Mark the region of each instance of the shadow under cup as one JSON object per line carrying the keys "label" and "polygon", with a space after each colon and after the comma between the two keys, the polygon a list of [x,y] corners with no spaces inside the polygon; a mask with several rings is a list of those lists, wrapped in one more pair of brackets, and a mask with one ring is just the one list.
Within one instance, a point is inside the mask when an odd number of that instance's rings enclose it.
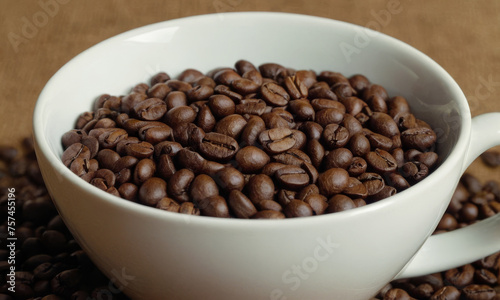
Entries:
{"label": "shadow under cup", "polygon": [[[150,78],[161,70],[174,77],[187,68],[192,68],[207,72],[218,67],[231,67],[240,59],[248,60],[257,66],[263,63],[274,62],[289,68],[339,72],[348,77],[355,74],[364,74],[370,81],[386,88],[390,97],[402,96],[407,99],[415,116],[431,125],[437,134],[436,150],[440,158],[440,167],[424,181],[446,179],[446,174],[439,174],[452,169],[451,164],[464,164],[460,159],[468,146],[470,127],[470,114],[465,97],[453,79],[431,59],[407,45],[383,34],[350,24],[319,18],[289,14],[247,13],[236,13],[193,17],[147,26],[117,36],[103,42],[77,56],[56,73],[43,90],[35,110],[34,127],[38,153],[43,153],[42,161],[50,165],[56,171],[42,170],[45,178],[62,176],[60,183],[70,182],[85,190],[87,184],[78,178],[59,161],[62,154],[61,138],[64,133],[74,128],[75,121],[82,112],[90,111],[95,100],[100,94],[122,95],[128,93],[133,86],[141,82],[149,82]],[[109,277],[116,266],[109,262],[115,258],[108,253],[103,256],[95,252],[97,242],[109,238],[104,234],[101,239],[80,235],[83,225],[67,219],[62,210],[62,214],[71,231]],[[138,214],[160,216],[152,209],[128,202],[118,202],[103,191],[88,192],[99,199],[104,210],[116,206],[118,213],[137,211]],[[288,224],[300,229],[299,221],[314,227],[331,216],[309,217],[316,220],[283,220],[282,231]],[[433,219],[435,224],[425,224],[426,229],[419,243],[423,243],[423,237],[430,234],[439,220],[438,215],[446,209],[448,199],[443,199],[438,206],[442,211],[427,219]],[[237,224],[233,228],[251,235],[252,225],[241,220],[227,220]],[[148,283],[138,278],[135,286],[131,286],[132,295],[144,296],[143,289]],[[282,271],[291,265],[285,261],[272,276],[279,279]],[[381,283],[372,283],[364,293],[369,296]],[[169,221],[174,226],[185,225],[179,218],[173,216]],[[399,261],[400,270],[414,253],[409,253]],[[390,280],[398,271],[388,271],[381,280]],[[454,182],[448,182],[450,192],[461,174],[453,174]],[[215,221],[214,230],[223,229],[226,223]],[[263,295],[272,291],[274,287],[263,284]],[[135,259],[134,254],[121,254],[116,257]],[[298,252],[294,261],[301,261],[303,256]],[[51,184],[49,191],[58,189],[57,184]],[[265,230],[262,226],[255,224],[255,230]],[[109,250],[114,245],[108,245],[99,249]],[[63,199],[55,200],[58,209]],[[131,262],[130,270],[134,270],[136,262]],[[397,196],[412,192],[413,187]],[[368,206],[356,210],[371,210]],[[369,281],[371,275],[367,274],[365,279]],[[288,286],[284,285],[283,290],[288,291]],[[87,222],[93,222],[90,216]],[[208,220],[199,223],[208,224]],[[446,164],[445,170],[439,171]]]}

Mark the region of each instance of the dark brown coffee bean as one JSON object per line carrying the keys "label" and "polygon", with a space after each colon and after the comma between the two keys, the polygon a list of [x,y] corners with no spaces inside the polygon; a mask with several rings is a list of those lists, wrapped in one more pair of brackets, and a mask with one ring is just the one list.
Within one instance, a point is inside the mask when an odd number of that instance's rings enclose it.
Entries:
{"label": "dark brown coffee bean", "polygon": [[167,110],[167,105],[162,99],[158,98],[150,98],[133,105],[133,111],[138,118],[142,120],[152,121],[161,119]]}
{"label": "dark brown coffee bean", "polygon": [[[194,179],[190,185],[190,193],[191,199],[195,204],[199,204],[200,201],[206,198],[214,196],[219,195],[219,190],[217,185],[215,181],[209,176],[205,174],[198,174]],[[200,210],[203,213],[200,205]]]}
{"label": "dark brown coffee bean", "polygon": [[465,287],[462,291],[463,299],[468,300],[476,300],[489,299],[493,300],[497,294],[495,290],[491,287],[487,285],[472,284],[470,285]]}
{"label": "dark brown coffee bean", "polygon": [[218,185],[221,189],[227,192],[234,190],[242,191],[245,184],[245,180],[243,174],[236,169],[232,167],[226,167],[215,173],[214,180]]}
{"label": "dark brown coffee bean", "polygon": [[321,193],[322,194],[330,198],[332,195],[340,193],[346,187],[348,183],[349,175],[346,170],[339,168],[332,168],[319,175],[318,182],[318,186]]}
{"label": "dark brown coffee bean", "polygon": [[352,160],[351,164],[348,166],[347,170],[350,176],[356,177],[366,172],[367,167],[367,163],[366,162],[363,158],[359,157],[353,157]]}
{"label": "dark brown coffee bean", "polygon": [[235,68],[237,72],[241,75],[249,71],[256,71],[257,69],[252,63],[246,60],[238,60],[235,64]]}
{"label": "dark brown coffee bean", "polygon": [[171,79],[171,78],[167,73],[163,72],[159,72],[153,76],[150,81],[150,85],[153,86],[158,83],[163,82],[165,82]]}
{"label": "dark brown coffee bean", "polygon": [[[88,135],[85,131],[78,129],[74,129],[67,132],[62,136],[61,141],[64,148],[65,149],[75,143],[81,143],[82,137]],[[8,162],[12,161],[17,155],[18,151],[15,147],[7,146],[2,146],[0,149],[0,159]]]}
{"label": "dark brown coffee bean", "polygon": [[198,70],[190,68],[188,68],[181,72],[177,78],[178,80],[188,82],[194,82],[200,78],[205,76],[203,73]]}
{"label": "dark brown coffee bean", "polygon": [[277,170],[286,166],[287,166],[286,164],[275,162],[271,162],[267,164],[266,164],[262,170],[261,173],[267,175],[271,177],[273,177],[275,173]]}
{"label": "dark brown coffee bean", "polygon": [[290,99],[290,95],[286,91],[284,88],[275,83],[269,82],[263,84],[260,89],[260,93],[262,94],[262,98],[270,105],[275,106],[283,106],[287,105]]}
{"label": "dark brown coffee bean", "polygon": [[391,116],[387,114],[380,112],[374,112],[370,117],[369,124],[372,130],[377,133],[381,134],[385,136],[390,137],[400,134],[398,126]]}
{"label": "dark brown coffee bean", "polygon": [[134,170],[133,179],[135,184],[140,185],[150,178],[153,177],[156,171],[156,163],[151,159],[141,159],[137,164]]}
{"label": "dark brown coffee bean", "polygon": [[209,106],[212,113],[213,113],[216,118],[223,118],[227,116],[231,115],[235,113],[235,104],[233,100],[227,96],[223,95],[214,95],[209,98],[208,106]]}
{"label": "dark brown coffee bean", "polygon": [[237,114],[246,115],[244,114],[255,115],[260,116],[266,112],[266,106],[267,108],[265,101],[264,101],[260,99],[244,99],[240,101],[240,103],[236,105],[235,109],[235,113]]}
{"label": "dark brown coffee bean", "polygon": [[203,85],[198,85],[193,87],[193,88],[186,92],[187,98],[190,102],[193,102],[208,99],[214,94],[214,88],[208,85],[205,85],[201,84]]}
{"label": "dark brown coffee bean", "polygon": [[247,121],[240,115],[234,114],[227,116],[220,120],[215,126],[214,131],[218,133],[224,134],[233,138],[234,139],[238,139],[240,135],[247,123]]}
{"label": "dark brown coffee bean", "polygon": [[175,79],[170,79],[165,82],[171,90],[176,91],[188,92],[188,91],[192,89],[192,87],[190,83]]}
{"label": "dark brown coffee bean", "polygon": [[387,175],[386,179],[389,185],[393,186],[397,191],[401,191],[406,189],[410,187],[410,185],[405,178],[401,175],[397,173],[391,173]]}
{"label": "dark brown coffee bean", "polygon": [[384,150],[380,149],[375,149],[375,151],[372,151],[365,155],[365,159],[369,167],[378,173],[387,173],[394,172],[397,168],[397,162],[392,155],[388,152]]}
{"label": "dark brown coffee bean", "polygon": [[479,212],[478,207],[472,203],[464,203],[462,207],[458,212],[459,220],[463,222],[472,222],[476,220],[478,216]]}
{"label": "dark brown coffee bean", "polygon": [[392,139],[380,134],[371,131],[367,129],[364,129],[363,132],[369,141],[372,148],[373,149],[378,148],[386,151],[390,151],[393,147],[394,146],[392,140]]}
{"label": "dark brown coffee bean", "polygon": [[429,174],[429,170],[427,166],[426,165],[416,161],[412,161],[414,162],[408,162],[403,165],[402,170],[402,175],[406,178],[415,182],[421,181],[423,179]]}
{"label": "dark brown coffee bean", "polygon": [[248,120],[246,125],[241,134],[240,139],[242,145],[246,145],[250,146],[255,145],[257,140],[259,136],[265,129],[265,124],[261,117],[255,116],[251,116]]}
{"label": "dark brown coffee bean", "polygon": [[292,76],[288,76],[284,78],[283,84],[291,98],[294,99],[307,98],[308,94],[308,88],[304,81],[302,81],[302,77],[297,77],[293,75]]}
{"label": "dark brown coffee bean", "polygon": [[165,154],[170,156],[174,156],[183,148],[182,145],[176,142],[170,141],[164,141],[155,145],[154,146],[154,156],[156,157],[160,157],[160,156]]}
{"label": "dark brown coffee bean", "polygon": [[112,96],[108,94],[103,94],[95,101],[94,106],[94,111],[100,108],[107,108],[111,110],[118,111],[120,110],[121,106],[121,99],[115,96]]}
{"label": "dark brown coffee bean", "polygon": [[137,197],[139,188],[135,184],[131,183],[124,183],[119,186],[118,191],[121,197],[127,200],[133,201],[135,202]]}
{"label": "dark brown coffee bean", "polygon": [[140,128],[138,131],[138,136],[141,140],[145,141],[154,145],[161,142],[171,138],[173,136],[173,132],[172,128],[167,125],[162,126],[158,126],[155,124],[150,124]]}
{"label": "dark brown coffee bean", "polygon": [[147,95],[144,93],[141,93],[133,92],[129,94],[124,96],[121,101],[121,105],[120,112],[128,114],[132,112],[135,105],[143,101],[147,98]]}
{"label": "dark brown coffee bean", "polygon": [[325,213],[332,213],[339,212],[356,208],[356,206],[350,197],[347,196],[342,194],[337,194],[329,199],[328,202],[328,206]]}
{"label": "dark brown coffee bean", "polygon": [[222,196],[218,195],[212,195],[214,196],[205,197],[198,201],[198,206],[200,210],[201,215],[214,217],[227,218],[229,217],[229,209],[227,205],[226,201]]}
{"label": "dark brown coffee bean", "polygon": [[[118,151],[121,155],[128,156],[132,156],[140,159],[141,158],[149,158],[154,152],[154,146],[151,144],[147,142],[143,141],[136,141],[134,142],[127,142],[122,145],[123,148],[119,147],[123,150],[122,151]],[[118,150],[118,146],[117,144],[117,148]]]}
{"label": "dark brown coffee bean", "polygon": [[445,272],[445,280],[446,280],[453,285],[457,287],[464,287],[472,283],[472,282],[474,275],[474,271],[475,271],[473,266],[469,264],[468,264],[458,268],[450,269]]}
{"label": "dark brown coffee bean", "polygon": [[255,204],[263,200],[270,200],[274,198],[275,188],[274,184],[272,180],[269,176],[262,174],[257,174],[251,178],[245,186],[246,194],[251,201]]}
{"label": "dark brown coffee bean", "polygon": [[429,299],[432,300],[459,300],[460,298],[460,292],[456,287],[452,286],[444,286],[435,292]]}
{"label": "dark brown coffee bean", "polygon": [[285,215],[281,212],[276,211],[272,210],[266,210],[262,211],[259,211],[251,217],[254,219],[284,219],[285,217]]}
{"label": "dark brown coffee bean", "polygon": [[180,206],[176,201],[170,198],[166,197],[164,198],[163,198],[156,204],[156,208],[172,212],[179,212]]}
{"label": "dark brown coffee bean", "polygon": [[327,125],[332,124],[340,124],[344,118],[344,114],[340,111],[336,109],[332,108],[328,108],[330,109],[323,109],[316,112],[316,116],[315,121],[326,129]]}
{"label": "dark brown coffee bean", "polygon": [[311,121],[315,119],[315,111],[312,106],[308,99],[299,99],[297,100],[293,100],[289,102],[289,107],[290,111],[294,114],[296,119],[298,120],[307,121]]}
{"label": "dark brown coffee bean", "polygon": [[370,142],[363,133],[358,133],[353,136],[350,139],[348,144],[351,151],[354,156],[358,156],[361,157],[365,156],[368,152],[370,152],[371,147]]}
{"label": "dark brown coffee bean", "polygon": [[278,64],[274,63],[267,63],[260,65],[258,68],[263,77],[271,79],[277,81],[281,78],[285,78],[288,74],[288,72],[286,68]]}
{"label": "dark brown coffee bean", "polygon": [[367,172],[368,173],[364,173],[357,177],[357,179],[361,181],[365,186],[367,190],[368,196],[370,196],[374,195],[378,193],[384,188],[385,184],[383,177],[379,175],[380,174]]}
{"label": "dark brown coffee bean", "polygon": [[83,274],[81,270],[77,269],[70,269],[61,272],[54,277],[51,281],[51,288],[54,293],[64,296],[69,298],[78,288],[81,283],[83,278]]}
{"label": "dark brown coffee bean", "polygon": [[316,98],[312,100],[311,99],[310,103],[314,110],[318,111],[326,109],[335,109],[340,112],[340,113],[345,114],[345,107],[341,102],[334,100],[328,99]]}
{"label": "dark brown coffee bean", "polygon": [[173,127],[177,126],[181,123],[190,123],[195,121],[197,115],[195,111],[191,107],[187,106],[178,106],[171,109],[165,114],[163,119],[167,125]]}
{"label": "dark brown coffee bean", "polygon": [[282,206],[277,202],[273,200],[261,200],[263,201],[259,201],[256,205],[256,208],[260,211],[270,210],[279,211],[283,211]]}
{"label": "dark brown coffee bean", "polygon": [[276,154],[284,152],[290,149],[295,145],[296,141],[293,136],[293,134],[291,130],[287,128],[273,128],[273,129],[262,131],[259,136],[259,141],[265,150],[271,154]]}
{"label": "dark brown coffee bean", "polygon": [[165,102],[167,106],[167,110],[170,110],[175,107],[182,106],[187,106],[187,97],[185,93],[184,92],[176,91],[172,91],[166,96],[165,101]]}
{"label": "dark brown coffee bean", "polygon": [[382,98],[378,96],[372,96],[372,97],[366,100],[366,102],[370,108],[373,112],[377,112],[386,113],[387,115],[388,111],[387,102]]}
{"label": "dark brown coffee bean", "polygon": [[353,199],[360,198],[365,198],[368,196],[368,192],[365,185],[360,181],[356,178],[352,177],[349,177],[347,185],[343,190],[342,193],[348,196]]}
{"label": "dark brown coffee bean", "polygon": [[306,152],[310,158],[311,160],[312,165],[317,168],[320,168],[322,162],[325,155],[325,150],[322,144],[316,139],[311,139],[307,144],[306,148]]}
{"label": "dark brown coffee bean", "polygon": [[318,140],[322,137],[323,128],[322,126],[315,122],[307,121],[302,124],[299,129],[305,133],[308,139],[312,140],[314,139]]}
{"label": "dark brown coffee bean", "polygon": [[376,194],[370,196],[369,200],[372,202],[376,202],[394,195],[398,192],[397,191],[394,187],[386,185]]}
{"label": "dark brown coffee bean", "polygon": [[252,202],[243,193],[238,190],[231,190],[230,194],[229,192],[228,203],[229,207],[234,214],[239,218],[243,218],[247,219],[250,218],[257,213],[257,210]]}
{"label": "dark brown coffee bean", "polygon": [[325,156],[323,160],[323,164],[325,169],[336,168],[348,169],[349,167],[352,163],[353,159],[353,155],[349,149],[345,148],[339,148],[331,151]]}
{"label": "dark brown coffee bean", "polygon": [[138,194],[139,200],[144,204],[148,206],[155,206],[162,198],[167,197],[167,183],[163,179],[155,177],[151,177],[142,184],[139,189]]}
{"label": "dark brown coffee bean", "polygon": [[211,160],[226,161],[232,158],[236,153],[239,149],[238,143],[232,138],[226,135],[218,133],[213,132],[205,134],[199,145],[199,150],[204,157]]}
{"label": "dark brown coffee bean", "polygon": [[243,148],[238,151],[235,157],[237,164],[237,168],[241,170],[241,172],[246,173],[255,173],[262,169],[270,160],[270,157],[262,150],[254,146],[248,146]]}
{"label": "dark brown coffee bean", "polygon": [[349,132],[346,128],[340,125],[336,124],[328,124],[324,129],[322,134],[322,138],[324,145],[327,149],[334,149],[344,147],[348,142],[350,137]]}
{"label": "dark brown coffee bean", "polygon": [[311,206],[307,203],[303,201],[295,199],[291,201],[284,207],[284,213],[286,217],[290,218],[299,217],[303,217],[312,216],[313,214],[313,210]]}
{"label": "dark brown coffee bean", "polygon": [[286,166],[279,169],[275,172],[275,177],[278,183],[282,186],[287,189],[293,190],[297,190],[304,187],[310,183],[310,178],[306,171],[300,167],[294,166]]}
{"label": "dark brown coffee bean", "polygon": [[84,145],[80,143],[74,143],[65,150],[62,155],[61,159],[65,166],[69,167],[73,161],[77,158],[81,158],[86,160],[90,160],[91,156],[91,153],[89,149]]}
{"label": "dark brown coffee bean", "polygon": [[301,166],[303,162],[312,163],[312,162],[308,155],[302,151],[294,148],[291,149],[287,151],[273,156],[274,161],[288,165],[290,165]]}
{"label": "dark brown coffee bean", "polygon": [[408,148],[413,148],[421,150],[427,149],[433,145],[436,141],[437,137],[435,132],[431,129],[420,127],[415,128],[411,128],[406,130],[401,133],[401,139],[404,146]]}
{"label": "dark brown coffee bean", "polygon": [[306,203],[310,205],[315,215],[320,215],[324,213],[328,206],[327,199],[326,197],[320,194],[309,194],[303,201]]}
{"label": "dark brown coffee bean", "polygon": [[195,177],[195,174],[191,171],[187,169],[180,169],[171,176],[168,182],[168,192],[169,196],[175,200],[180,203],[186,202],[190,200],[189,193],[190,188],[191,184]]}

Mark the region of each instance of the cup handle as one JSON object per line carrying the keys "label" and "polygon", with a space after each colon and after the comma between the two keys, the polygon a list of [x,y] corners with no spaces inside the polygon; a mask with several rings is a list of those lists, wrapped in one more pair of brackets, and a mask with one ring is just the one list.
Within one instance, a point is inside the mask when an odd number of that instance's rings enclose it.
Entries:
{"label": "cup handle", "polygon": [[[422,247],[412,259],[396,277],[396,279],[415,277],[439,272],[467,264],[492,254],[500,250],[500,213],[496,215],[469,226],[446,233],[442,233],[431,237],[424,243]],[[469,146],[469,150],[464,161],[462,172],[481,154],[492,147],[500,145],[500,113],[486,113],[473,118],[472,123],[471,138]]]}

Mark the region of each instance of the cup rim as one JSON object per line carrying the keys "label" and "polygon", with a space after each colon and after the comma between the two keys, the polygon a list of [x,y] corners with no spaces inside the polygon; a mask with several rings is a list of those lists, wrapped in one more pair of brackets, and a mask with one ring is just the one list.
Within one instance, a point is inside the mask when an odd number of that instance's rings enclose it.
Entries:
{"label": "cup rim", "polygon": [[[33,114],[33,134],[37,156],[44,156],[51,168],[73,184],[82,188],[101,200],[125,210],[144,215],[152,218],[169,219],[173,222],[185,222],[188,218],[190,225],[210,226],[219,227],[233,226],[246,228],[250,223],[252,227],[269,227],[271,223],[275,226],[301,226],[323,222],[331,218],[335,219],[346,218],[379,210],[396,202],[404,201],[406,195],[413,192],[417,189],[426,189],[432,181],[438,180],[446,177],[457,164],[463,166],[463,154],[467,153],[471,129],[471,119],[470,110],[465,96],[456,82],[439,64],[417,49],[397,39],[380,32],[351,23],[327,18],[293,13],[271,12],[235,12],[208,14],[186,17],[154,23],[129,30],[104,40],[81,52],[66,63],[51,77],[42,90],[36,102]],[[226,218],[219,218],[204,216],[193,216],[165,211],[138,203],[132,202],[110,194],[97,188],[93,188],[64,165],[58,155],[51,150],[45,134],[45,126],[43,114],[46,105],[50,103],[50,95],[63,71],[69,68],[76,62],[90,53],[120,40],[124,40],[144,33],[163,28],[175,26],[180,26],[184,23],[205,19],[226,19],[249,18],[278,18],[309,21],[328,26],[332,25],[350,27],[375,33],[376,37],[392,47],[402,48],[413,56],[425,63],[427,67],[432,69],[453,93],[460,109],[461,128],[456,142],[448,155],[437,169],[420,182],[406,190],[385,199],[354,209],[336,213],[297,218],[286,218],[281,220]],[[56,203],[61,200],[54,199]]]}

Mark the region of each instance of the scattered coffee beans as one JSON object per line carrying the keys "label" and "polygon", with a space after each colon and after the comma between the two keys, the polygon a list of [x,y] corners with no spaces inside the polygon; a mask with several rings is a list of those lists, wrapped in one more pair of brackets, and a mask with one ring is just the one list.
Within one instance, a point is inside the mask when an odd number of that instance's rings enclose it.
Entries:
{"label": "scattered coffee beans", "polygon": [[[382,86],[371,83],[362,74],[347,78],[338,72],[326,71],[294,70],[275,63],[266,63],[257,67],[245,60],[240,60],[231,68],[218,68],[205,74],[193,69],[187,69],[174,79],[164,72],[154,75],[149,84],[139,82],[127,95],[115,96],[103,94],[95,102],[93,111],[83,112],[76,122],[76,128],[67,132],[62,138],[63,149],[62,162],[80,177],[96,187],[127,200],[170,211],[219,217],[254,218],[300,217],[343,211],[384,199],[424,179],[440,162],[435,150],[436,134],[428,124],[413,115],[405,98],[397,96],[391,98]],[[316,187],[313,197],[296,198],[312,185]],[[474,211],[463,209],[462,218],[474,218]],[[186,202],[193,203],[189,210],[182,207]]]}
{"label": "scattered coffee beans", "polygon": [[[97,269],[75,241],[55,209],[44,185],[34,154],[30,139],[25,139],[26,150],[6,146],[0,147],[0,206],[1,210],[0,237],[8,235],[8,188],[14,188],[16,196],[15,217],[17,222],[15,234],[18,246],[16,250],[15,292],[9,291],[9,258],[11,254],[5,242],[0,248],[0,299],[10,300],[19,299],[43,300],[82,299],[128,299],[118,288]],[[265,166],[260,176],[246,176],[234,168],[223,168],[210,178],[183,168],[170,176],[176,179],[166,182],[170,197],[163,197],[155,205],[160,209],[195,215],[200,215],[200,209],[214,215],[227,213],[227,208],[238,218],[278,218],[319,214],[343,205],[358,206],[364,205],[364,200],[355,196],[353,201],[345,193],[334,195],[334,205],[329,205],[327,197],[320,195],[318,185],[310,184],[298,191],[281,189],[275,200],[266,199],[272,191],[276,172],[285,165],[273,161]],[[467,265],[439,273],[414,278],[393,281],[381,290],[375,299],[384,300],[416,299],[420,300],[459,299],[485,299],[500,300],[500,252]],[[460,228],[500,212],[500,184],[492,180],[482,184],[475,176],[464,174],[446,213],[439,224],[435,234]],[[346,188],[351,194],[359,188],[363,194],[363,182],[370,182],[369,187],[376,191],[383,177],[368,174],[359,179],[350,177]],[[214,201],[215,205],[198,208],[191,200],[192,194],[200,196],[200,188],[220,199]],[[136,197],[138,190],[135,184],[127,182],[120,186],[120,191],[132,199]],[[112,164],[120,159],[119,155],[109,154],[113,152],[101,150],[101,158],[97,158],[101,163]],[[180,149],[170,141],[157,153],[176,153]],[[139,164],[137,159],[126,158],[121,161],[118,170]],[[185,188],[198,181],[208,180],[207,188],[199,186],[194,190]],[[476,207],[474,217],[461,211],[466,207]],[[251,194],[246,190],[261,183],[264,188]],[[227,198],[227,207],[221,202],[222,194]],[[139,174],[150,174],[147,167]],[[111,179],[101,176],[103,182]],[[282,175],[291,173],[282,171]],[[219,189],[219,196],[215,191]]]}

